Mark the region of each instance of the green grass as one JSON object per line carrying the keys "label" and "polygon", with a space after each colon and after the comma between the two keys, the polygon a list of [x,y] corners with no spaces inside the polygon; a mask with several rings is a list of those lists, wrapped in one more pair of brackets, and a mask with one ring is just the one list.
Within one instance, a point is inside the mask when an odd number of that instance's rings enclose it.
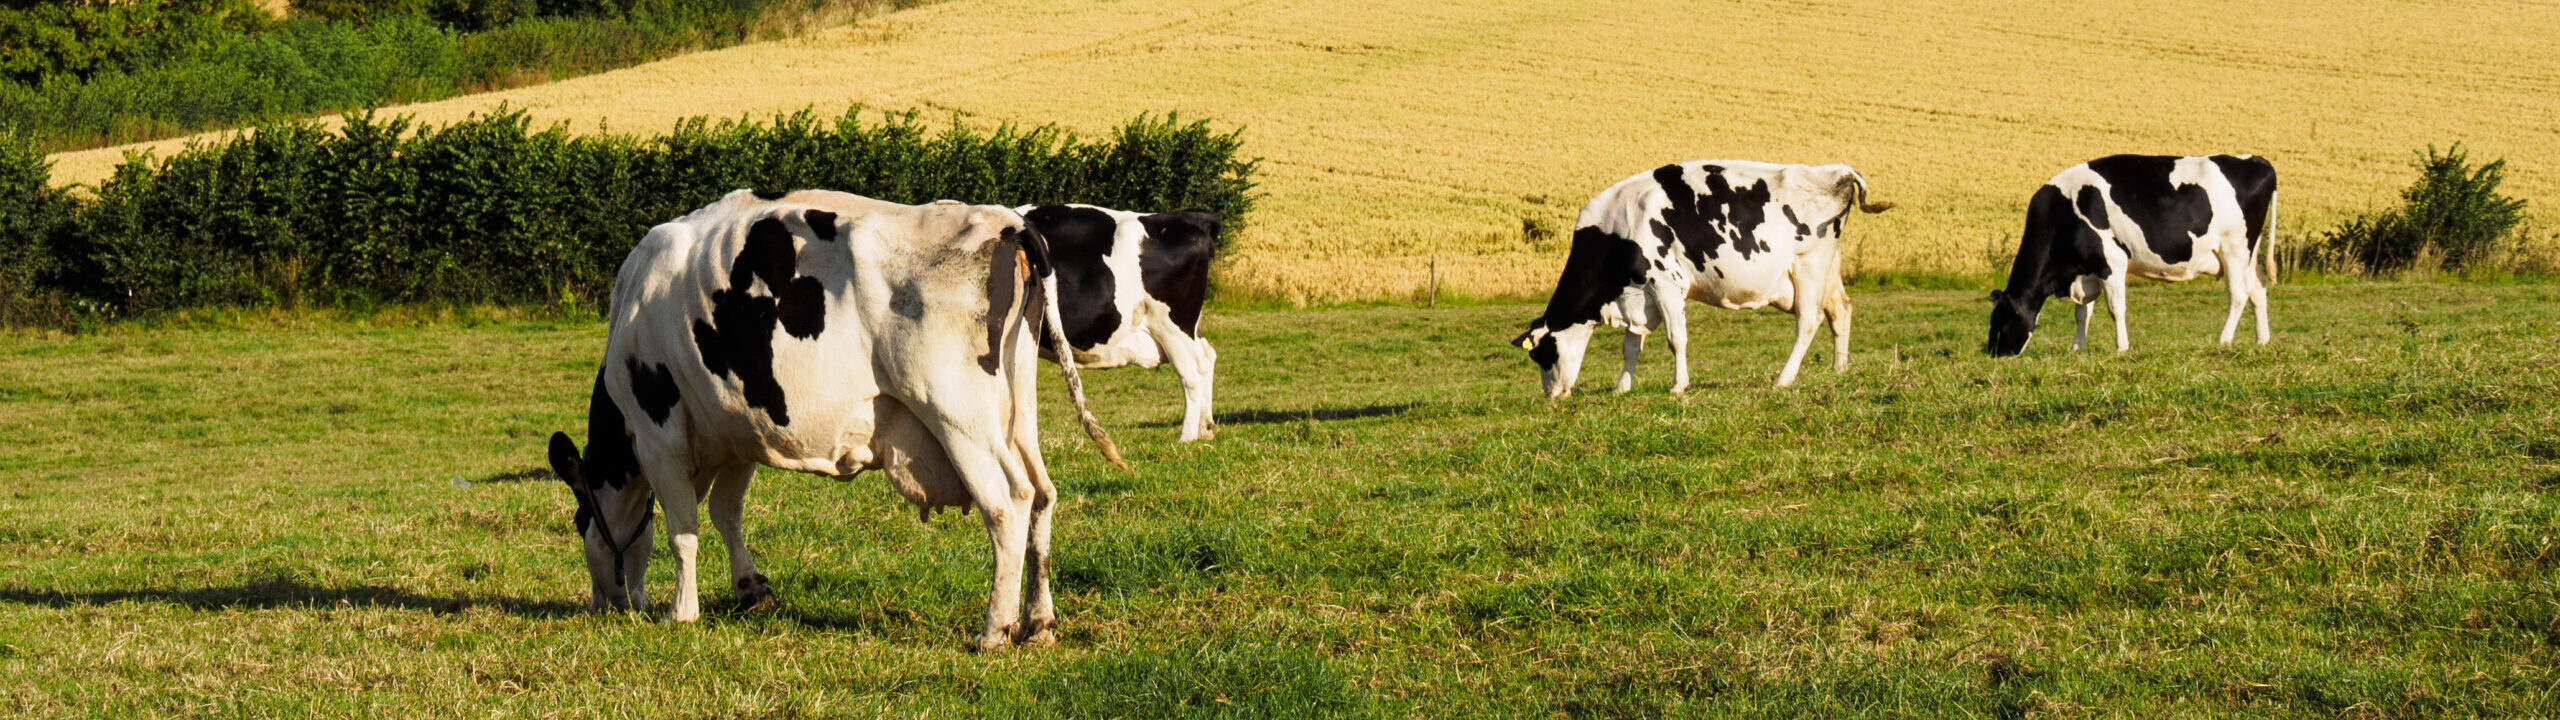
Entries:
{"label": "green grass", "polygon": [[[189,715],[439,717],[1189,716],[2517,717],[2560,713],[2560,422],[2554,418],[2560,286],[2414,284],[2277,287],[2274,346],[2218,348],[2219,285],[2138,286],[2132,354],[2066,353],[2068,310],[2057,304],[2023,359],[1981,358],[1985,312],[1977,290],[1877,290],[1859,294],[1859,356],[1844,376],[1818,351],[1798,388],[1766,387],[1785,351],[1785,315],[1692,310],[1697,388],[1672,398],[1658,342],[1632,396],[1537,400],[1530,365],[1507,341],[1536,309],[1526,306],[1221,312],[1206,323],[1223,356],[1221,436],[1207,445],[1172,443],[1180,405],[1170,372],[1092,372],[1096,405],[1138,468],[1116,474],[1086,449],[1046,387],[1050,453],[1062,482],[1059,647],[988,657],[963,652],[984,602],[985,541],[973,515],[919,524],[884,483],[767,473],[751,498],[747,527],[784,608],[664,628],[639,615],[587,615],[566,490],[540,471],[543,436],[579,419],[604,327],[591,319],[230,316],[0,341],[0,700],[32,717]],[[1615,353],[1597,352],[1583,389],[1605,391]],[[707,586],[719,588],[719,549],[705,548]],[[663,548],[651,590],[669,589]]]}

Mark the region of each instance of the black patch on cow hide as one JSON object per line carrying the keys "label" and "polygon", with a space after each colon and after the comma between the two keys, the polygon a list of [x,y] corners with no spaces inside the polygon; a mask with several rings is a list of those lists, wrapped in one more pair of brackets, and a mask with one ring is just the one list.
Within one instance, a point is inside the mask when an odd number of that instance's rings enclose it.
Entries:
{"label": "black patch on cow hide", "polygon": [[1795,229],[1795,236],[1800,239],[1810,238],[1814,236],[1813,228],[1799,219],[1792,205],[1781,205],[1782,212],[1785,218]]}
{"label": "black patch on cow hide", "polygon": [[626,357],[626,368],[631,378],[632,395],[655,424],[664,427],[671,410],[680,399],[681,395],[673,374],[664,364],[643,364],[635,357]]}
{"label": "black patch on cow hide", "polygon": [[1209,285],[1209,269],[1222,227],[1222,219],[1217,213],[1191,208],[1180,212],[1147,215],[1139,218],[1146,235],[1140,249],[1141,282],[1148,296],[1169,306],[1171,318],[1180,329],[1195,338],[1199,336],[1198,322]]}
{"label": "black patch on cow hide", "polygon": [[813,237],[819,240],[832,242],[838,239],[837,214],[822,210],[808,210],[802,216]]}
{"label": "black patch on cow hide", "polygon": [[591,485],[619,489],[630,479],[638,476],[639,470],[630,429],[621,408],[614,403],[605,385],[605,374],[600,368],[591,392],[587,443],[580,469],[583,479]]}
{"label": "black patch on cow hide", "polygon": [[984,373],[998,375],[1006,331],[1012,326],[1007,321],[1010,317],[1021,286],[1016,277],[1021,254],[1014,251],[1011,244],[999,244],[992,260],[985,288],[989,306],[980,321],[986,329],[987,350],[977,361]]}
{"label": "black patch on cow hide", "polygon": [[2262,157],[2243,158],[2226,155],[2210,156],[2234,190],[2237,202],[2243,212],[2250,249],[2254,251],[2263,232],[2276,190],[2276,175],[2271,162]]}
{"label": "black patch on cow hide", "polygon": [[[812,339],[824,331],[825,295],[823,285],[816,279],[796,275],[796,240],[778,219],[767,217],[751,225],[743,248],[733,262],[726,288],[712,294],[712,316],[708,322],[698,319],[693,324],[694,341],[706,369],[716,376],[735,376],[742,384],[742,394],[750,407],[764,409],[775,425],[789,425],[786,397],[773,372],[773,329],[778,325],[795,338]],[[759,279],[771,295],[757,296],[751,291]]]}
{"label": "black patch on cow hide", "polygon": [[2082,219],[2094,229],[2104,231],[2110,228],[2110,221],[2102,192],[2094,185],[2084,185],[2076,195],[2075,206]]}
{"label": "black patch on cow hide", "polygon": [[1566,264],[1541,321],[1551,330],[1561,330],[1576,324],[1600,321],[1604,306],[1624,294],[1625,289],[1644,282],[1648,260],[1634,241],[1592,225],[1576,229]]}
{"label": "black patch on cow hide", "polygon": [[1084,351],[1109,340],[1125,320],[1116,302],[1116,279],[1103,261],[1113,248],[1117,224],[1111,215],[1097,209],[1054,205],[1038,207],[1025,216],[1032,229],[1044,238],[1057,279],[1058,313],[1071,347]]}
{"label": "black patch on cow hide", "polygon": [[2167,264],[2182,264],[2193,256],[2193,237],[2207,231],[2213,217],[2208,193],[2199,185],[2171,186],[2169,177],[2179,158],[2162,156],[2114,156],[2088,163],[2091,170],[2108,181],[2110,198],[2142,231],[2144,243]]}
{"label": "black patch on cow hide", "polygon": [[1767,220],[1765,207],[1773,197],[1765,179],[1737,189],[1727,180],[1721,166],[1701,166],[1707,190],[1701,194],[1685,180],[1683,166],[1675,164],[1657,169],[1652,175],[1669,201],[1660,218],[1651,222],[1653,234],[1666,245],[1677,243],[1695,266],[1706,266],[1709,259],[1720,257],[1719,247],[1729,247],[1747,261],[1752,254],[1769,250],[1757,238],[1756,229]]}
{"label": "black patch on cow hide", "polygon": [[759,189],[755,189],[750,192],[757,198],[767,201],[778,201],[788,194],[788,191],[782,191]]}

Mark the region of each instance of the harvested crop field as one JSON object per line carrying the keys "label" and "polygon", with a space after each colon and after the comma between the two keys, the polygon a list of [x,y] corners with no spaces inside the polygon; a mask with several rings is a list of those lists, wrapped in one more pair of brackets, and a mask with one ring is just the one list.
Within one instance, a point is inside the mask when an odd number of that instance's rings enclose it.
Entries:
{"label": "harvested crop field", "polygon": [[[1245,128],[1249,151],[1264,156],[1265,200],[1220,270],[1223,293],[1310,302],[1411,297],[1437,255],[1445,287],[1470,296],[1539,295],[1551,281],[1574,210],[1608,182],[1674,159],[1728,157],[1858,165],[1900,209],[1852,223],[1851,270],[1982,275],[2010,242],[2032,188],[2061,167],[2107,153],[2251,152],[2272,157],[2285,177],[2279,233],[2291,241],[2383,203],[2405,182],[2414,150],[2461,141],[2480,158],[2511,160],[2509,192],[2535,201],[2546,233],[2560,184],[2560,43],[2560,6],[2544,3],[2168,3],[1744,2],[1711,5],[1553,0],[1490,4],[1403,0],[1252,2],[990,0],[955,2],[891,14],[799,39],[732,48],[564,82],[399,109],[441,122],[508,104],[585,130],[656,131],[687,115],[748,116],[851,104],[1101,132],[1140,112],[1173,111]],[[123,149],[61,155],[61,179],[96,182]]]}

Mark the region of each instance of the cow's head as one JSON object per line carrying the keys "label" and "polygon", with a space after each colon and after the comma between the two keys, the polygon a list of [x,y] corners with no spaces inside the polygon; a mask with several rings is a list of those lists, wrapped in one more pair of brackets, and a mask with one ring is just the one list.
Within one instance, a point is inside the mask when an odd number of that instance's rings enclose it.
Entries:
{"label": "cow's head", "polygon": [[1528,329],[1514,340],[1513,344],[1529,352],[1530,359],[1539,366],[1541,387],[1548,398],[1560,400],[1571,395],[1594,326],[1592,322],[1576,323],[1560,329],[1549,328],[1547,319],[1542,317],[1531,322]]}
{"label": "cow's head", "polygon": [[648,564],[652,495],[640,477],[628,430],[618,409],[604,392],[601,375],[591,404],[589,444],[583,456],[568,434],[554,432],[549,441],[548,458],[552,468],[572,492],[576,502],[575,527],[582,540],[584,557],[591,581],[591,608],[634,608],[646,603],[643,582]]}
{"label": "cow's head", "polygon": [[2022,352],[2035,326],[2043,301],[2042,297],[2017,296],[2001,290],[1993,290],[1990,295],[1992,309],[1985,352],[1994,357],[2014,356]]}

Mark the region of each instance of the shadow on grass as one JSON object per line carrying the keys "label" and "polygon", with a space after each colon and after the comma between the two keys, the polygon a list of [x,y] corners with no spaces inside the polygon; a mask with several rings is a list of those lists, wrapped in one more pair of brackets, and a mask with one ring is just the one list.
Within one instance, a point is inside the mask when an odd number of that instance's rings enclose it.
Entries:
{"label": "shadow on grass", "polygon": [[556,481],[559,477],[548,467],[529,467],[521,470],[492,474],[473,481],[473,484],[484,484],[538,481]]}
{"label": "shadow on grass", "polygon": [[472,607],[493,607],[514,616],[554,618],[587,613],[584,603],[526,600],[517,598],[474,596],[439,597],[372,585],[335,588],[314,586],[295,579],[270,579],[230,586],[189,589],[152,589],[73,592],[0,587],[0,602],[57,608],[103,605],[126,601],[164,604],[200,610],[246,610],[284,608],[379,607],[446,614]]}
{"label": "shadow on grass", "polygon": [[[1217,424],[1267,424],[1306,421],[1335,421],[1400,415],[1421,407],[1421,402],[1372,405],[1360,407],[1323,408],[1304,410],[1250,410],[1213,414],[1214,419]],[[1140,427],[1158,428],[1179,426],[1179,420],[1141,423]]]}

